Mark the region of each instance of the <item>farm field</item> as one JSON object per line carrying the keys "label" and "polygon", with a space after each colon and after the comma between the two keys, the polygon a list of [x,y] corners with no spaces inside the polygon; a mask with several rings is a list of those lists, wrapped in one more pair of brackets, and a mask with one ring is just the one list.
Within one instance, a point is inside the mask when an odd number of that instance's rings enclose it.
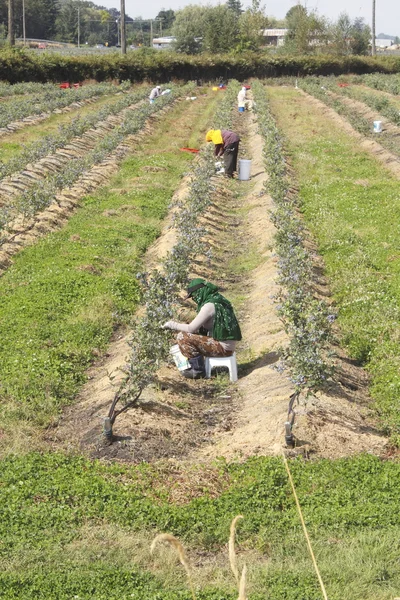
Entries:
{"label": "farm field", "polygon": [[[350,98],[362,103],[369,85],[373,96],[390,97],[384,107],[396,106],[397,77],[361,76],[311,80],[253,81],[249,99],[256,104],[240,116],[235,101],[240,84],[233,80],[224,92],[205,87],[171,85],[172,92],[149,106],[146,85],[95,94],[95,101],[0,137],[1,152],[0,347],[0,598],[11,599],[90,599],[237,600],[237,584],[229,566],[228,547],[231,520],[237,515],[236,550],[240,572],[247,565],[246,597],[250,600],[318,600],[323,595],[308,552],[282,457],[289,399],[295,393],[294,447],[286,453],[323,582],[330,600],[392,600],[400,595],[400,522],[398,513],[400,417],[398,408],[400,360],[399,333],[399,181],[395,137],[373,135],[368,111],[363,118],[369,129],[357,127],[337,103]],[[174,338],[158,326],[171,317],[189,321],[193,307],[176,299],[190,277],[204,277],[219,284],[238,314],[244,338],[238,348],[239,381],[233,385],[224,373],[199,381],[184,380],[167,357]],[[216,177],[211,149],[203,141],[209,127],[233,129],[241,136],[240,158],[252,158],[252,178],[247,182]],[[144,355],[151,378],[136,404],[116,417],[111,444],[101,427],[123,378],[121,367],[135,365],[135,357]],[[181,564],[171,549],[160,545],[150,554],[151,540],[162,531],[178,536],[186,548],[192,573],[192,592]],[[184,147],[202,149],[199,154],[179,151]]]}

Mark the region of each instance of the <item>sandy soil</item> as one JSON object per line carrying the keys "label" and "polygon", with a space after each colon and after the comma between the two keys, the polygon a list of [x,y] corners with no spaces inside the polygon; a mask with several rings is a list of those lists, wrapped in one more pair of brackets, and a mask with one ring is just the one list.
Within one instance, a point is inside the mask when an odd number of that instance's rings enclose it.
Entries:
{"label": "sandy soil", "polygon": [[[117,419],[114,430],[116,437],[112,445],[106,443],[101,431],[101,423],[112,401],[115,389],[111,384],[109,374],[118,375],[129,349],[127,332],[119,332],[110,345],[107,355],[91,368],[76,405],[66,411],[57,427],[48,434],[48,441],[56,447],[77,448],[99,458],[137,461],[164,458],[187,458],[194,461],[206,461],[222,455],[229,459],[243,459],[250,456],[280,453],[284,444],[284,424],[286,420],[291,387],[285,376],[274,369],[280,347],[288,341],[277,315],[272,297],[276,289],[276,260],[273,253],[274,227],[270,221],[268,211],[274,207],[272,201],[263,188],[266,178],[262,160],[262,144],[252,113],[246,113],[241,125],[251,142],[252,178],[246,189],[245,197],[234,195],[244,182],[229,184],[226,180],[216,178],[216,202],[211,208],[210,244],[221,243],[221,223],[226,235],[237,240],[237,245],[246,253],[246,240],[256,241],[263,258],[252,272],[240,278],[230,277],[228,262],[220,268],[223,280],[230,281],[231,290],[247,290],[246,305],[239,311],[243,340],[238,348],[239,382],[230,385],[225,378],[214,377],[209,380],[187,381],[169,364],[159,372],[158,385],[144,392],[141,406],[125,413]],[[366,375],[337,348],[337,372],[328,392],[308,399],[301,398],[295,407],[296,417],[294,430],[297,446],[296,451],[311,456],[335,458],[365,451],[379,454],[384,453],[387,440],[377,430],[370,415]],[[167,219],[162,235],[149,252],[149,260],[154,264],[174,243],[174,234]],[[240,219],[232,210],[239,206],[247,208]],[[198,266],[196,274],[207,277],[211,274]],[[187,185],[184,181],[177,194],[185,194]],[[318,102],[318,110],[327,108]],[[320,280],[321,288],[327,283]]]}

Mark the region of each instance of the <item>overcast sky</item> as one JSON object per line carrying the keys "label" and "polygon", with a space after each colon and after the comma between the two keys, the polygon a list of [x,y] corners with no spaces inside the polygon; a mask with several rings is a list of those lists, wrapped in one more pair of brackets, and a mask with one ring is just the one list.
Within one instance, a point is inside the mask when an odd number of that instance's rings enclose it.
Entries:
{"label": "overcast sky", "polygon": [[[335,20],[341,12],[347,12],[351,18],[360,17],[364,18],[367,23],[371,25],[372,5],[372,0],[302,0],[302,5],[306,2],[306,6],[310,9],[317,9],[320,15],[324,15],[330,19]],[[189,4],[215,4],[224,3],[217,0],[201,0],[197,1],[183,0],[149,0],[139,3],[135,0],[126,0],[126,12],[132,17],[140,16],[144,19],[154,18],[161,9],[170,9],[177,10]],[[376,34],[383,33],[400,37],[400,0],[376,0]],[[295,0],[268,0],[260,2],[266,6],[266,13],[279,19],[283,18],[290,7],[298,2]],[[119,9],[119,0],[94,0],[96,4],[109,8],[114,7]],[[250,0],[242,0],[242,5],[245,9],[250,4]]]}

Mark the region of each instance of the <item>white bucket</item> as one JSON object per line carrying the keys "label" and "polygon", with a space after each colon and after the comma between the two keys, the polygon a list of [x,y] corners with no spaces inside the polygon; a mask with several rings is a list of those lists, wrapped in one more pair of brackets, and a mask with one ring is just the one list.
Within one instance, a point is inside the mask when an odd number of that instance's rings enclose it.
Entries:
{"label": "white bucket", "polygon": [[374,133],[381,133],[382,131],[382,121],[374,121],[373,124],[373,129]]}
{"label": "white bucket", "polygon": [[190,365],[187,358],[183,356],[179,349],[179,346],[176,344],[170,348],[170,353],[172,356],[176,365],[176,366],[180,371],[185,370],[190,368]]}
{"label": "white bucket", "polygon": [[248,180],[250,179],[251,167],[251,160],[241,159],[239,159],[239,172],[238,179],[243,181]]}

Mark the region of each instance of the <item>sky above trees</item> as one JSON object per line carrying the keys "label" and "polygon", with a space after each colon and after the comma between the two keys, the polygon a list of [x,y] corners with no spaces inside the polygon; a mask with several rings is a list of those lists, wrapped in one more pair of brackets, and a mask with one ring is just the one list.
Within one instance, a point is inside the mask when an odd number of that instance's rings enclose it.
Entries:
{"label": "sky above trees", "polygon": [[[351,18],[361,17],[365,19],[366,23],[371,24],[372,0],[306,0],[302,0],[302,4],[306,4],[308,10],[316,9],[320,15],[323,15],[335,21],[341,12],[347,12]],[[177,10],[191,4],[198,4],[205,5],[209,4],[216,5],[221,3],[217,0],[203,0],[199,1],[181,0],[148,0],[144,3],[139,4],[134,0],[126,0],[126,12],[133,17],[140,16],[145,19],[154,18],[161,9],[170,9]],[[400,37],[400,0],[376,0],[376,32]],[[283,20],[288,10],[295,4],[297,0],[267,0],[261,3],[266,5],[266,14]],[[98,0],[97,3],[109,8],[114,7],[119,9],[119,0]],[[243,0],[242,5],[245,9],[251,4],[250,0]]]}

